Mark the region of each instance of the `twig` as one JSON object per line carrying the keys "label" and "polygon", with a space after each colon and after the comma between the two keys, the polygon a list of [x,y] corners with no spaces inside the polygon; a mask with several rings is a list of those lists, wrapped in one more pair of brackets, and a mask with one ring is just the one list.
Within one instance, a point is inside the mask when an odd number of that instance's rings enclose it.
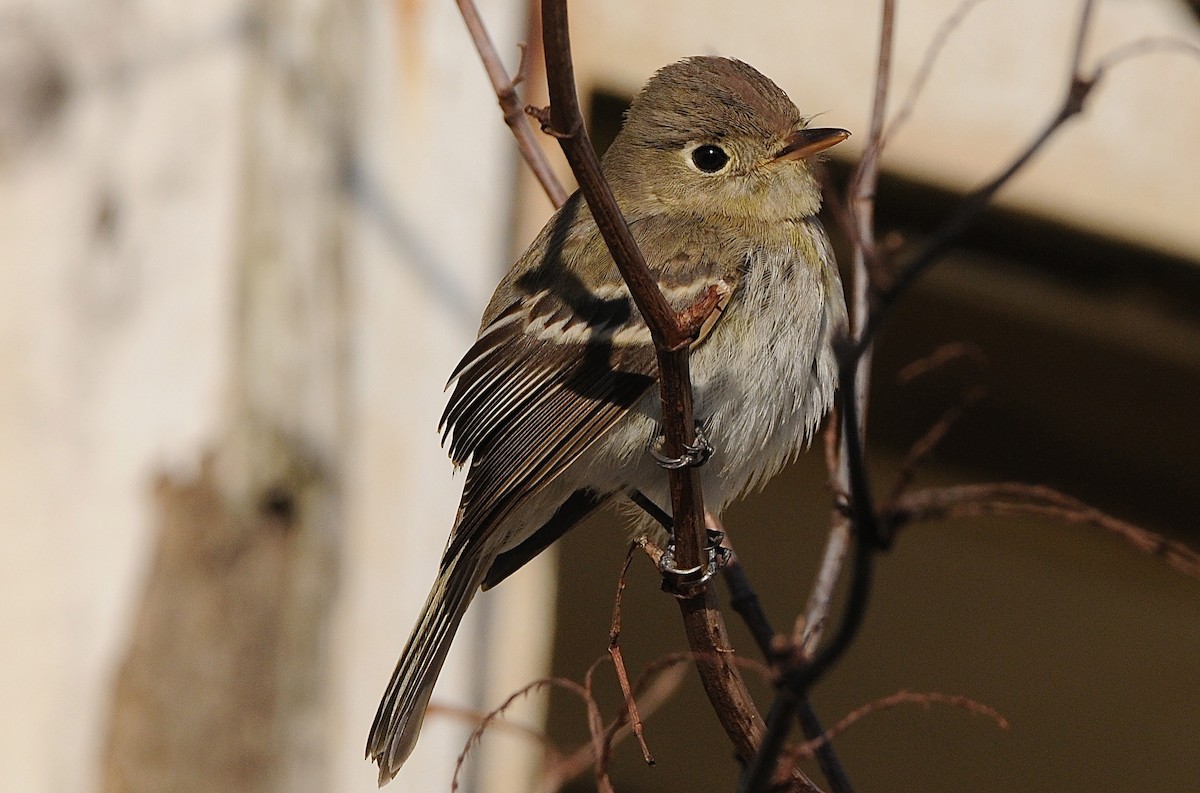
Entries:
{"label": "twig", "polygon": [[957,360],[968,360],[980,367],[986,366],[987,358],[982,348],[973,343],[960,341],[940,345],[931,353],[908,363],[896,373],[897,384],[905,385],[927,374],[940,369]]}
{"label": "twig", "polygon": [[[642,752],[644,761],[652,767],[656,763],[645,741],[642,722],[630,686],[624,661],[619,642],[621,630],[621,607],[623,591],[626,585],[626,575],[638,546],[631,544],[626,556],[618,581],[610,630],[608,651],[612,659],[620,687],[622,691],[630,725]],[[601,762],[607,762],[607,754],[601,758]],[[611,744],[605,743],[605,749],[609,748]]]}
{"label": "twig", "polygon": [[[725,533],[723,544],[731,553],[721,572],[729,591],[729,600],[731,608],[740,615],[752,634],[763,656],[769,663],[781,657],[780,649],[787,650],[786,639],[777,635],[773,628],[727,534],[717,518],[710,514],[706,516],[710,526]],[[853,788],[846,772],[830,743],[826,742],[815,750],[816,757],[833,793],[852,793]],[[798,719],[805,737],[811,741],[825,733],[819,718],[806,695],[801,699],[798,709]]]}
{"label": "twig", "polygon": [[517,700],[537,690],[550,687],[558,687],[578,695],[586,701],[590,696],[589,692],[580,684],[565,678],[547,678],[534,681],[514,692],[499,706],[486,715],[469,737],[456,762],[451,785],[451,793],[456,793],[459,786],[459,777],[471,750],[477,745],[488,728]]}
{"label": "twig", "polygon": [[937,421],[911,446],[902,463],[896,481],[893,486],[889,502],[894,503],[915,479],[917,467],[928,457],[971,406],[979,402],[988,391],[982,386],[975,386],[962,394],[958,403],[951,405]]}
{"label": "twig", "polygon": [[[855,527],[858,547],[873,540],[886,545],[888,538],[872,531],[880,527],[870,496],[861,441],[860,425],[856,415],[862,392],[854,387],[859,380],[860,363],[868,357],[872,339],[886,313],[923,270],[945,251],[978,216],[998,190],[1022,168],[1066,120],[1081,112],[1084,100],[1095,83],[1080,76],[1080,66],[1093,4],[1091,0],[1085,0],[1075,36],[1068,89],[1062,105],[1052,121],[1016,159],[995,178],[966,199],[955,214],[949,219],[887,289],[881,293],[853,343],[840,349],[844,457],[848,474],[851,514]],[[865,587],[854,581],[839,632],[852,637],[862,616],[850,607],[853,603],[865,603]],[[827,666],[837,657],[834,651],[846,645],[840,636],[838,641],[831,641],[814,660],[812,667]],[[869,573],[870,562],[861,546],[856,554],[855,574]],[[798,677],[796,682],[816,680],[811,669]],[[880,92],[886,90],[877,85],[876,108],[881,107]],[[865,245],[871,241],[860,234],[859,243]],[[881,53],[880,69],[888,63]],[[864,596],[862,602],[855,597],[861,590]],[[885,18],[891,5],[885,0]],[[856,398],[847,398],[844,394],[853,394]],[[868,182],[864,176],[859,185]]]}
{"label": "twig", "polygon": [[488,728],[524,737],[540,745],[542,749],[550,755],[552,763],[562,756],[546,734],[537,729],[507,721],[498,721],[495,712],[488,713],[475,709],[443,703],[433,702],[427,710],[427,717],[443,717],[465,723],[477,729],[484,721],[490,721]]}
{"label": "twig", "polygon": [[[880,533],[881,526],[870,496],[863,452],[859,406],[866,390],[860,390],[860,364],[869,358],[870,345],[884,316],[919,275],[948,248],[982,212],[996,192],[1014,176],[1066,121],[1082,111],[1086,98],[1103,72],[1082,76],[1081,63],[1094,2],[1084,0],[1075,37],[1068,86],[1062,105],[1049,124],[1005,170],[969,197],[876,300],[860,332],[839,349],[841,403],[843,410],[843,472],[840,484],[848,483],[850,515],[856,538],[855,564],[848,599],[836,634],[819,649],[811,662],[788,673],[786,690],[780,689],[768,719],[768,730],[758,756],[743,781],[742,790],[761,791],[769,781],[770,770],[782,746],[790,714],[785,713],[798,702],[797,692],[803,692],[838,659],[855,635],[864,616],[872,569],[872,556],[877,546],[884,547],[890,538]],[[858,196],[869,197],[874,191],[865,188],[878,162],[881,118],[874,116],[860,177],[855,180],[855,216],[860,223]],[[880,55],[875,98],[877,111],[884,105],[889,58],[883,51],[890,48],[890,17],[894,9],[892,2],[884,0]],[[860,225],[854,237],[856,245],[855,271],[860,276],[876,256],[869,230]],[[825,611],[820,610],[823,597],[813,597],[818,608],[804,622],[810,629],[823,623]],[[826,560],[845,558],[845,548],[827,547]],[[836,525],[829,546],[844,543]],[[856,277],[855,309],[867,293],[859,289]],[[821,581],[827,580],[823,563]],[[836,580],[836,570],[827,579]]]}
{"label": "twig", "polygon": [[1001,730],[1009,730],[1010,724],[1006,718],[992,707],[962,695],[948,695],[937,692],[921,693],[902,691],[869,702],[853,710],[840,720],[824,734],[815,739],[809,740],[792,749],[789,754],[793,762],[812,756],[822,746],[847,730],[856,723],[876,712],[908,704],[918,704],[928,709],[935,704],[941,704],[965,710],[970,714],[990,718]]}
{"label": "twig", "polygon": [[[874,254],[873,219],[874,194],[877,181],[890,68],[895,7],[893,0],[884,0],[881,11],[881,30],[871,122],[863,158],[852,177],[848,188],[853,194],[848,204],[848,221],[853,223],[850,235],[854,246],[851,339],[860,339],[866,327],[871,309],[871,269],[868,263]],[[840,574],[849,550],[851,525],[844,515],[835,514],[819,572],[805,611],[805,650],[811,656],[820,640]],[[846,414],[859,415],[865,409],[869,386],[871,353],[865,348],[856,356],[853,386],[840,376],[840,389],[843,404],[853,394],[854,410],[839,410],[843,428],[834,488],[840,497],[851,493],[851,473],[847,446],[850,423]],[[855,422],[854,436],[861,435],[861,425]]]}
{"label": "twig", "polygon": [[1076,32],[1067,89],[1061,104],[1053,117],[1013,161],[991,180],[967,196],[959,205],[958,209],[899,271],[887,289],[881,292],[862,334],[848,354],[852,358],[862,355],[868,348],[879,328],[900,296],[940,257],[985,210],[997,192],[1013,178],[1067,121],[1083,111],[1086,100],[1106,72],[1097,70],[1086,76],[1082,73],[1081,60],[1094,0],[1085,0]]}
{"label": "twig", "polygon": [[950,36],[966,17],[983,0],[963,0],[957,8],[942,22],[927,48],[920,66],[898,110],[887,126],[883,136],[883,143],[892,138],[908,121],[931,74],[936,61]]}
{"label": "twig", "polygon": [[593,675],[605,658],[601,657],[594,662],[585,673],[583,686],[586,695],[584,699],[586,707],[589,734],[594,753],[597,759],[594,765],[594,773],[600,793],[615,793],[607,770],[608,756],[605,739],[606,732],[599,706],[593,693]]}
{"label": "twig", "polygon": [[[690,654],[685,653],[668,656],[666,662],[661,659],[644,670],[634,685],[633,692],[637,699],[639,711],[648,718],[677,691],[685,676],[682,665],[692,661]],[[537,789],[538,793],[553,793],[597,763],[594,743],[590,740],[565,757],[553,754],[546,772]],[[609,725],[604,735],[605,753],[610,756],[615,745],[632,733],[627,721],[628,710],[623,708]]]}
{"label": "twig", "polygon": [[[785,675],[768,715],[766,735],[756,757],[743,776],[739,791],[751,793],[767,789],[794,716],[812,681],[834,661],[855,635],[861,616],[857,610],[865,610],[871,575],[871,557],[875,550],[873,509],[870,505],[861,445],[862,421],[869,385],[870,354],[866,347],[856,349],[853,359],[839,355],[839,385],[842,426],[840,462],[834,488],[850,495],[852,522],[834,519],[821,565],[806,611],[804,623],[808,637],[800,663]],[[855,224],[851,237],[854,242],[851,339],[858,340],[866,328],[872,302],[870,284],[874,258],[873,208],[890,71],[895,8],[894,0],[882,0],[881,29],[871,123],[863,158],[851,180],[849,209]],[[830,643],[817,648],[847,553],[852,527],[855,535],[854,572],[844,620]],[[840,346],[850,346],[844,339]]]}
{"label": "twig", "polygon": [[1066,522],[1093,526],[1117,535],[1142,551],[1159,558],[1178,571],[1193,577],[1200,577],[1200,553],[1178,542],[1109,515],[1077,499],[1046,486],[1020,483],[990,483],[926,489],[910,492],[897,499],[885,519],[898,528],[913,521],[996,515],[1033,515],[1059,519]]}
{"label": "twig", "polygon": [[[642,713],[649,716],[665,703],[676,691],[686,677],[682,665],[697,662],[696,654],[691,652],[676,652],[662,656],[646,666],[633,685],[632,690]],[[538,788],[538,793],[552,793],[596,763],[596,743],[590,739],[548,771]],[[631,733],[628,723],[628,710],[621,707],[604,732],[603,739],[608,745],[604,756],[609,756],[614,745]],[[736,659],[738,666],[769,680],[773,672],[766,665],[751,659]],[[608,656],[602,656],[589,669],[590,676]],[[581,698],[586,699],[585,693],[590,691],[590,683],[580,687]]]}
{"label": "twig", "polygon": [[536,138],[535,133],[517,95],[516,86],[523,78],[526,52],[522,46],[522,57],[516,80],[510,78],[499,56],[475,5],[473,0],[456,0],[459,9],[495,92],[503,114],[504,121],[511,129],[523,158],[556,208],[560,207],[567,199],[567,192],[556,176]]}
{"label": "twig", "polygon": [[[874,236],[873,216],[880,161],[883,147],[883,133],[887,99],[890,83],[895,7],[895,0],[882,0],[880,40],[870,124],[863,156],[852,176],[848,187],[850,216],[854,224],[853,235],[852,338],[859,339],[872,307],[872,285],[879,267]],[[868,381],[861,380],[862,391],[856,394],[860,412],[864,410]],[[863,369],[869,368],[870,353],[865,353],[859,356],[865,363]]]}
{"label": "twig", "polygon": [[731,553],[721,572],[729,591],[729,605],[742,619],[756,642],[763,657],[769,664],[779,654],[778,649],[773,645],[776,635],[763,609],[757,593],[750,584],[736,551]]}
{"label": "twig", "polygon": [[[893,504],[915,479],[917,468],[941,442],[966,411],[986,394],[986,388],[980,384],[962,393],[958,403],[952,406],[911,447],[900,467],[899,473],[893,486],[888,503]],[[897,384],[904,385],[941,368],[956,360],[969,360],[980,366],[986,365],[986,357],[981,348],[974,344],[966,342],[953,342],[941,345],[928,355],[907,364],[896,375]],[[891,507],[884,507],[885,514]]]}
{"label": "twig", "polygon": [[[1084,0],[1075,36],[1068,88],[1062,104],[1054,118],[1014,161],[995,178],[963,201],[958,211],[947,221],[886,290],[881,293],[858,337],[840,351],[841,392],[859,395],[855,387],[859,369],[857,365],[869,352],[873,336],[890,307],[911,285],[917,276],[942,254],[982,212],[996,192],[1014,176],[1068,119],[1080,113],[1097,77],[1087,78],[1080,76],[1080,66],[1094,0]],[[843,397],[843,443],[848,471],[851,514],[857,532],[855,576],[870,573],[869,550],[860,546],[873,540],[885,545],[890,538],[877,532],[881,526],[870,497],[857,416],[853,416],[859,400]],[[831,640],[803,673],[796,676],[794,684],[811,683],[829,666],[846,643],[843,635],[852,637],[862,616],[851,606],[860,603],[865,606],[866,586],[854,580],[837,639]]]}
{"label": "twig", "polygon": [[1189,55],[1200,60],[1200,47],[1188,41],[1173,37],[1145,37],[1117,47],[1099,59],[1095,68],[1094,75],[1097,79],[1114,66],[1126,60],[1154,53],[1175,52]]}

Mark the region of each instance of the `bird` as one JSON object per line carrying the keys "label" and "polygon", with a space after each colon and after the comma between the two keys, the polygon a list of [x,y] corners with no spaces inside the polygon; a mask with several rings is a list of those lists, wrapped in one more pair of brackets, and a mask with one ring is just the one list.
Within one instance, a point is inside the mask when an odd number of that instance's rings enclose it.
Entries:
{"label": "bird", "polygon": [[[710,454],[698,472],[706,507],[717,516],[730,502],[765,482],[806,446],[833,402],[838,371],[831,341],[846,331],[846,304],[831,245],[819,219],[821,188],[813,167],[814,156],[850,136],[843,128],[813,128],[781,88],[750,65],[732,58],[699,55],[663,67],[641,88],[601,162],[603,173],[653,276],[674,310],[681,311],[712,292],[721,298],[690,349],[695,417]],[[666,475],[656,445],[662,430],[654,342],[578,190],[565,202],[499,283],[482,316],[478,337],[450,375],[453,388],[439,426],[453,464],[468,467],[461,501],[429,595],[379,704],[365,752],[378,766],[380,787],[394,777],[414,749],[430,696],[458,625],[477,591],[495,586],[604,504],[634,505],[631,532],[662,540],[671,509]]]}

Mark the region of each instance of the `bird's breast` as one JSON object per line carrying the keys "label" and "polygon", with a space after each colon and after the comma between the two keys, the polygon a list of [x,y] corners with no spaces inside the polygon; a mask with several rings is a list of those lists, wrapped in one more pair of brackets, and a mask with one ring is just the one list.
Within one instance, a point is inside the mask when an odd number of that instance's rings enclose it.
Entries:
{"label": "bird's breast", "polygon": [[837,371],[830,344],[831,328],[844,320],[844,304],[835,268],[822,234],[814,246],[766,246],[748,255],[742,280],[726,312],[706,343],[694,352],[692,369],[697,418],[703,420],[716,454],[704,472],[706,497],[720,506],[773,475],[804,446],[831,404]]}

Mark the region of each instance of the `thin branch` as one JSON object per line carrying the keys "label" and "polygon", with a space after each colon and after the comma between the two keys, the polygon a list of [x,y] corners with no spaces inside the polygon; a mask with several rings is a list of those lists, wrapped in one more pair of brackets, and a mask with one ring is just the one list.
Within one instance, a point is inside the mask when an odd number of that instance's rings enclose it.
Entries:
{"label": "thin branch", "polygon": [[906,385],[925,375],[943,368],[953,362],[961,360],[969,361],[982,368],[987,364],[987,358],[982,348],[973,343],[958,341],[940,345],[931,353],[905,365],[896,373],[896,382],[901,385]]}
{"label": "thin branch", "polygon": [[594,773],[600,793],[615,793],[608,774],[608,753],[605,740],[605,728],[598,704],[595,698],[593,684],[594,673],[606,658],[602,656],[591,665],[585,674],[583,687],[586,693],[585,701],[590,739],[597,760],[594,765]]}
{"label": "thin branch", "polygon": [[[645,741],[642,722],[638,709],[631,690],[619,641],[621,630],[621,611],[622,597],[626,584],[626,575],[638,545],[631,544],[626,556],[619,578],[616,592],[610,629],[608,651],[612,659],[619,684],[621,688],[629,721],[643,755],[643,760],[652,767],[656,763]],[[601,758],[601,762],[607,763],[607,753]],[[606,750],[611,745],[606,743]]]}
{"label": "thin branch", "polygon": [[1081,60],[1094,0],[1085,0],[1076,32],[1067,89],[1060,106],[1052,118],[1014,160],[992,179],[966,197],[956,211],[899,271],[894,280],[880,295],[862,335],[847,354],[851,359],[863,355],[899,297],[907,291],[917,279],[959,239],[965,230],[979,218],[997,192],[1011,180],[1067,121],[1081,113],[1088,97],[1106,72],[1097,70],[1087,77],[1082,73]]}
{"label": "thin branch", "polygon": [[972,715],[988,717],[1002,730],[1010,730],[1010,723],[995,708],[962,695],[948,695],[937,692],[922,693],[901,691],[894,694],[871,701],[853,710],[840,720],[822,736],[799,745],[789,752],[793,762],[812,756],[820,747],[846,731],[855,724],[873,713],[909,704],[918,704],[929,710],[934,704],[946,705],[964,710]]}
{"label": "thin branch", "polygon": [[1192,56],[1193,58],[1200,59],[1200,47],[1188,41],[1174,37],[1145,37],[1117,47],[1099,59],[1095,68],[1095,75],[1099,77],[1121,62],[1150,54],[1174,52]]}
{"label": "thin branch", "polygon": [[999,515],[1023,515],[1053,518],[1069,523],[1093,526],[1116,535],[1142,551],[1161,559],[1174,569],[1189,576],[1200,578],[1200,553],[1178,542],[1109,515],[1077,499],[1046,486],[1020,483],[990,483],[926,489],[910,492],[898,498],[885,519],[898,528],[914,521]]}
{"label": "thin branch", "polygon": [[1090,26],[1090,21],[1094,8],[1094,0],[1084,0],[1081,8],[1080,15],[1076,28],[1076,32],[1070,68],[1070,74],[1073,81],[1080,76],[1084,51]]}
{"label": "thin branch", "polygon": [[459,787],[459,777],[469,754],[481,740],[483,735],[494,722],[501,717],[508,708],[519,699],[533,692],[544,688],[557,687],[578,695],[586,701],[590,695],[583,685],[564,678],[548,678],[537,680],[521,688],[512,694],[499,706],[487,714],[471,734],[459,755],[456,762],[451,784],[451,793],[455,793]]}
{"label": "thin branch", "polygon": [[[951,405],[942,416],[912,445],[900,466],[900,471],[892,488],[892,497],[888,500],[893,504],[916,478],[918,465],[924,462],[971,407],[982,399],[988,390],[979,384],[961,393],[958,403]],[[964,356],[977,361],[983,358],[983,351],[973,344],[958,343],[944,344],[933,353],[902,368],[896,378],[902,383],[908,382]]]}
{"label": "thin branch", "polygon": [[[884,0],[881,7],[880,39],[870,126],[863,158],[856,169],[848,187],[852,194],[847,207],[847,220],[853,223],[850,233],[854,249],[852,266],[853,276],[851,340],[859,340],[864,333],[871,310],[872,261],[875,247],[873,224],[874,193],[877,185],[890,72],[895,6],[894,0]],[[852,525],[845,514],[838,512],[834,517],[819,571],[807,604],[804,617],[805,653],[811,658],[820,642],[840,575],[849,551]],[[871,353],[865,348],[855,356],[853,377],[848,379],[844,371],[839,374],[839,390],[843,405],[853,393],[854,408],[839,410],[843,428],[834,487],[839,498],[852,493],[849,438],[862,436],[862,426],[858,419],[865,410],[869,393]]]}
{"label": "thin branch", "polygon": [[[917,276],[942,254],[982,212],[996,192],[1014,176],[1067,120],[1082,111],[1085,99],[1095,84],[1095,78],[1080,77],[1080,66],[1094,1],[1084,0],[1075,36],[1068,88],[1062,104],[1052,120],[1013,162],[995,178],[963,201],[959,208],[892,283],[878,298],[859,336],[839,350],[843,414],[843,444],[848,472],[850,513],[856,534],[855,572],[838,635],[824,646],[807,669],[798,670],[790,684],[803,687],[812,684],[833,662],[855,634],[863,615],[856,607],[866,607],[867,584],[856,580],[861,576],[870,578],[872,548],[863,548],[870,543],[885,548],[890,540],[890,527],[880,521],[872,502],[862,445],[861,424],[856,414],[859,401],[844,395],[861,393],[855,388],[859,373],[859,362],[868,357],[873,337],[882,319],[901,294],[909,288]],[[879,90],[877,85],[876,107],[880,107]],[[887,63],[881,54],[881,69]],[[885,0],[885,15],[889,6]]]}
{"label": "thin branch", "polygon": [[[876,268],[876,256],[873,218],[876,189],[883,146],[883,134],[888,92],[890,84],[895,12],[895,0],[883,0],[881,14],[881,26],[870,124],[863,156],[852,176],[848,188],[850,195],[849,207],[854,223],[852,315],[852,338],[860,338],[871,308],[871,271]],[[863,379],[860,383],[862,391],[856,394],[862,412],[869,383]],[[859,356],[866,360],[869,368],[869,353]]]}
{"label": "thin branch", "polygon": [[521,154],[555,207],[559,207],[567,200],[567,192],[555,175],[551,166],[536,138],[535,133],[516,91],[516,85],[524,78],[526,50],[522,47],[522,57],[516,80],[510,78],[498,54],[473,0],[456,0],[458,7],[495,92],[506,124],[511,128]]}
{"label": "thin branch", "polygon": [[[1081,61],[1093,6],[1092,0],[1085,0],[1075,35],[1068,88],[1062,104],[1054,118],[1014,161],[995,178],[966,199],[957,211],[878,298],[865,324],[852,343],[839,350],[843,419],[843,446],[851,514],[856,534],[854,577],[838,634],[823,647],[806,668],[798,670],[788,683],[802,691],[836,660],[856,633],[866,605],[874,547],[863,547],[869,544],[885,547],[891,539],[880,532],[881,527],[871,499],[862,446],[861,424],[857,416],[860,392],[855,386],[860,376],[860,363],[869,357],[872,339],[887,311],[924,270],[943,253],[982,212],[996,192],[1014,176],[1067,120],[1081,112],[1086,98],[1098,77],[1086,78],[1080,76]],[[867,245],[871,240],[860,231],[858,240],[868,258],[871,252]],[[881,89],[877,84],[876,109],[882,106]],[[864,167],[873,169],[877,164],[877,152]],[[880,68],[886,68],[887,61],[881,53]],[[809,625],[824,617],[817,613],[818,620],[807,619]],[[885,17],[889,7],[885,0]]]}
{"label": "thin branch", "polygon": [[[764,658],[770,663],[781,657],[781,649],[787,651],[786,640],[776,634],[728,536],[716,517],[710,514],[705,517],[711,526],[725,533],[723,544],[730,552],[729,558],[721,572],[728,588],[730,605],[750,630]],[[816,759],[833,793],[852,793],[853,788],[842,764],[834,751],[831,743],[826,742],[815,750]],[[825,732],[818,716],[806,695],[799,703],[798,712],[799,723],[806,738],[810,740],[818,738]]]}
{"label": "thin branch", "polygon": [[[1022,168],[1065,121],[1080,113],[1101,72],[1085,78],[1080,71],[1093,5],[1092,0],[1084,0],[1075,36],[1068,88],[1057,114],[1014,161],[990,182],[964,200],[957,211],[878,298],[860,331],[853,334],[851,341],[839,344],[839,375],[843,428],[843,462],[838,483],[848,492],[850,516],[856,539],[853,572],[847,602],[836,634],[820,647],[810,662],[790,670],[768,717],[768,730],[757,758],[743,779],[742,791],[765,790],[798,699],[840,656],[856,634],[865,613],[875,551],[889,543],[872,502],[862,446],[861,400],[865,395],[866,377],[860,377],[860,364],[869,360],[871,343],[884,315],[920,274],[949,247],[982,212],[996,192]],[[880,115],[874,116],[864,160],[854,184],[855,197],[853,205],[858,226],[855,233],[855,309],[866,294],[857,283],[865,270],[870,271],[875,252],[868,215],[858,211],[869,206],[878,165],[880,134],[890,59],[890,26],[894,5],[884,0],[875,106]],[[822,624],[825,616],[819,609],[804,622],[809,627]],[[827,548],[827,560],[844,558],[845,548]],[[829,545],[841,541],[836,526]],[[836,580],[836,570],[829,578]]]}
{"label": "thin branch", "polygon": [[475,729],[485,721],[489,721],[489,728],[517,736],[521,736],[538,745],[551,757],[550,763],[562,758],[557,748],[546,734],[538,729],[508,721],[497,720],[495,712],[488,713],[480,710],[445,703],[433,702],[427,710],[427,717],[447,718],[461,722]]}
{"label": "thin branch", "polygon": [[[634,684],[633,693],[637,699],[639,711],[647,718],[666,702],[678,689],[685,677],[684,664],[691,662],[691,655],[686,653],[670,657],[665,664],[660,660],[646,669]],[[547,764],[547,769],[537,788],[538,793],[555,793],[570,781],[580,776],[597,762],[594,743],[590,740],[565,757],[554,754]],[[632,733],[627,720],[628,710],[621,710],[609,725],[604,735],[605,752],[610,756],[614,747]]]}
{"label": "thin branch", "polygon": [[982,0],[964,0],[941,24],[928,45],[921,64],[898,110],[887,126],[883,136],[882,146],[903,128],[910,117],[926,85],[938,58],[951,35],[975,7],[981,4]]}

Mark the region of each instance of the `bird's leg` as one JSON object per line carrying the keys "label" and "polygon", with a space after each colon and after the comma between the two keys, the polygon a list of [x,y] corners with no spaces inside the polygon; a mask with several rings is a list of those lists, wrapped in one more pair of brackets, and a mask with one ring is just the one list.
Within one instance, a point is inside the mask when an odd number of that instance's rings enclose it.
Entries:
{"label": "bird's leg", "polygon": [[671,515],[661,508],[639,490],[632,489],[626,492],[631,501],[662,527],[670,534],[673,532],[673,520]]}
{"label": "bird's leg", "polygon": [[[664,577],[664,589],[677,597],[690,597],[696,588],[704,584],[723,568],[730,558],[730,551],[721,544],[725,536],[723,532],[710,527],[706,527],[706,544],[704,549],[707,561],[693,568],[683,569],[676,567],[672,517],[639,490],[629,490],[628,497],[667,531],[671,538],[665,549],[657,549],[648,539],[645,544],[655,558],[660,571]],[[698,581],[690,582],[686,592],[675,583],[684,577],[702,572]]]}
{"label": "bird's leg", "polygon": [[650,449],[650,453],[661,467],[668,470],[675,470],[687,467],[699,467],[706,463],[711,457],[714,451],[703,430],[702,422],[697,420],[695,424],[695,440],[690,444],[685,444],[683,448],[683,454],[676,458],[669,457],[661,453],[655,446],[661,446],[662,438],[657,439]]}

